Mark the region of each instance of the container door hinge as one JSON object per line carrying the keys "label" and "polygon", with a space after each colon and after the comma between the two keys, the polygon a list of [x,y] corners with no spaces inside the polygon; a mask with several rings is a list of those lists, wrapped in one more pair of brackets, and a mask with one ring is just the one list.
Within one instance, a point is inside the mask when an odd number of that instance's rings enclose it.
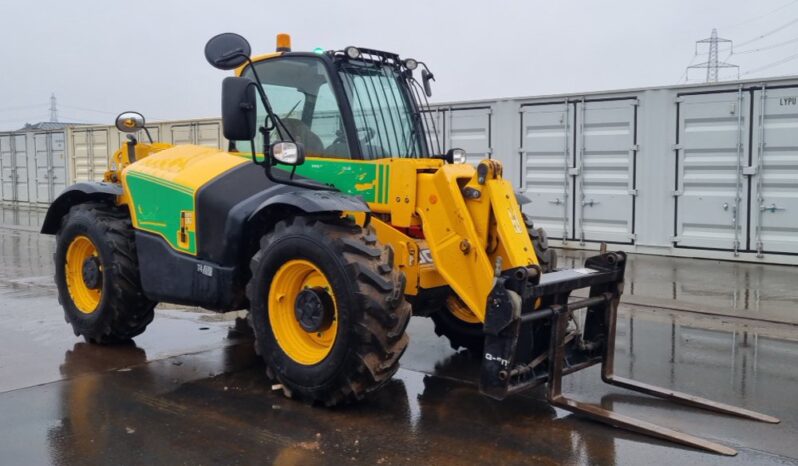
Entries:
{"label": "container door hinge", "polygon": [[680,96],[678,96],[674,99],[674,103],[677,104],[682,103],[684,101],[684,97]]}
{"label": "container door hinge", "polygon": [[638,189],[630,189],[628,192],[629,195],[632,196],[638,196],[639,192],[638,193]]}
{"label": "container door hinge", "polygon": [[682,196],[684,194],[683,191],[679,190],[675,190],[674,192],[673,190],[673,196],[676,197]]}
{"label": "container door hinge", "polygon": [[579,167],[568,168],[568,174],[571,176],[579,176],[580,174],[581,168]]}
{"label": "container door hinge", "polygon": [[640,146],[639,144],[635,144],[630,147],[630,151],[632,151],[636,152],[640,150]]}
{"label": "container door hinge", "polygon": [[673,144],[671,149],[675,151],[683,149],[683,145],[681,144]]}
{"label": "container door hinge", "polygon": [[677,235],[678,236],[672,236],[668,239],[672,242],[675,243],[677,243],[681,241],[681,237]]}
{"label": "container door hinge", "polygon": [[640,104],[640,100],[636,98],[632,100],[631,103],[632,106],[639,106]]}
{"label": "container door hinge", "polygon": [[757,171],[757,167],[755,166],[752,166],[748,167],[743,167],[742,172],[743,175],[747,176],[751,176],[756,175]]}
{"label": "container door hinge", "polygon": [[630,233],[628,236],[628,238],[632,241],[636,241],[637,239],[637,234],[635,233]]}

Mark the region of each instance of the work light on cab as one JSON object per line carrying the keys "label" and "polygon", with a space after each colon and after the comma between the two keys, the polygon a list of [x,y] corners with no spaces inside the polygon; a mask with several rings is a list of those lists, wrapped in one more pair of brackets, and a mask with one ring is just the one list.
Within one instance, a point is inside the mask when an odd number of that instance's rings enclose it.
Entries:
{"label": "work light on cab", "polygon": [[412,58],[409,58],[404,60],[404,66],[409,70],[415,70],[418,66],[418,61]]}

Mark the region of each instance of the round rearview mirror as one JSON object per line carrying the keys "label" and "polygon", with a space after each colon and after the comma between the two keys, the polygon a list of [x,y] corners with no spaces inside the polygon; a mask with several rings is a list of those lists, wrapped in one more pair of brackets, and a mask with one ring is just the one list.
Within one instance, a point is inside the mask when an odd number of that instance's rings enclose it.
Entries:
{"label": "round rearview mirror", "polygon": [[205,56],[208,62],[216,68],[223,70],[232,70],[246,63],[251,54],[251,47],[247,40],[243,37],[234,33],[223,33],[213,37],[206,43],[205,50]]}
{"label": "round rearview mirror", "polygon": [[119,131],[127,133],[134,133],[144,128],[145,126],[145,119],[143,115],[137,112],[130,111],[121,113],[116,119],[115,125]]}
{"label": "round rearview mirror", "polygon": [[300,165],[304,162],[304,148],[301,143],[289,142],[277,142],[271,145],[271,154],[275,161],[283,164],[295,166]]}

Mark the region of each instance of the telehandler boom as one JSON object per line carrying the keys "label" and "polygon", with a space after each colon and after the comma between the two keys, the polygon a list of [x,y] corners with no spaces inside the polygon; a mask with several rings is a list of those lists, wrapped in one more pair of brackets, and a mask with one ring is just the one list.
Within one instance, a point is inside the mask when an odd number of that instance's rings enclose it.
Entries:
{"label": "telehandler boom", "polygon": [[[150,137],[142,115],[126,111],[117,118],[117,128],[131,135],[116,153],[103,181],[79,183],[68,188],[49,208],[41,232],[57,235],[55,278],[66,317],[76,334],[98,344],[121,342],[140,334],[152,320],[156,302],[194,305],[221,312],[248,308],[257,352],[266,362],[267,372],[287,395],[330,406],[359,399],[390,380],[409,341],[405,331],[411,314],[433,318],[437,333],[481,358],[480,391],[497,399],[546,383],[549,403],[605,423],[720,454],[735,455],[729,447],[569,399],[560,391],[563,376],[600,363],[604,382],[694,406],[765,422],[779,422],[773,417],[618,377],[613,370],[617,308],[623,288],[626,254],[608,251],[587,259],[583,268],[559,270],[545,236],[522,212],[523,197],[515,194],[498,161],[489,159],[470,165],[461,149],[441,150],[434,121],[425,107],[434,76],[423,62],[376,50],[355,47],[292,53],[288,35],[278,35],[277,52],[252,57],[248,41],[228,32],[210,39],[204,53],[213,67],[235,71],[222,84],[222,129],[231,146],[225,151],[203,146],[139,142],[135,135]],[[588,298],[571,299],[572,291],[589,288]]]}

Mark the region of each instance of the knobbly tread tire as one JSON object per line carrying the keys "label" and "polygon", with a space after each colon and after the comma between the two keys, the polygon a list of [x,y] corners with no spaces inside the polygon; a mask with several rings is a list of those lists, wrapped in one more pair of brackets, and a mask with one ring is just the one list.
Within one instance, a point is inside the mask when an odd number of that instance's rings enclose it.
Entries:
{"label": "knobbly tread tire", "polygon": [[[89,343],[110,344],[125,342],[142,333],[154,317],[154,309],[157,303],[146,298],[141,288],[134,232],[128,212],[121,208],[103,202],[89,202],[73,206],[63,220],[56,236],[55,273],[59,302],[64,309],[66,321],[71,324],[76,335],[83,336]],[[103,268],[103,281],[101,299],[97,309],[92,314],[82,314],[73,304],[66,284],[64,267],[66,251],[71,241],[78,233],[87,236],[97,248]]]}
{"label": "knobbly tread tire", "polygon": [[[297,215],[278,222],[273,229],[260,239],[260,248],[249,261],[252,276],[245,290],[251,306],[248,314],[255,336],[255,350],[266,362],[267,376],[280,384],[286,396],[329,406],[344,404],[356,401],[387,383],[399,368],[399,361],[410,340],[405,332],[411,316],[411,306],[404,298],[405,276],[393,267],[393,250],[379,245],[373,227],[362,228],[352,221],[335,217]],[[313,366],[304,366],[290,359],[279,346],[271,330],[266,302],[271,280],[268,275],[286,261],[278,262],[278,249],[293,248],[292,241],[317,244],[321,248],[326,248],[337,263],[350,292],[349,296],[340,296],[339,291],[343,288],[329,270],[325,273],[333,288],[339,313],[338,335],[329,355]],[[312,376],[301,380],[303,374],[312,370],[327,374],[321,381]]]}
{"label": "knobbly tread tire", "polygon": [[[454,350],[465,348],[475,357],[482,357],[484,345],[484,335],[481,324],[465,322],[452,315],[444,304],[443,308],[431,315],[434,325],[434,330],[437,336],[445,336]],[[533,222],[525,215],[521,215],[533,245],[540,266],[543,273],[547,273],[555,270],[557,265],[557,258],[556,251],[549,247],[546,231],[541,228],[535,228]]]}
{"label": "knobbly tread tire", "polygon": [[556,270],[557,264],[557,257],[556,250],[549,247],[547,234],[543,228],[535,228],[533,222],[526,215],[522,215],[524,223],[533,245],[540,266],[543,273],[547,273]]}

